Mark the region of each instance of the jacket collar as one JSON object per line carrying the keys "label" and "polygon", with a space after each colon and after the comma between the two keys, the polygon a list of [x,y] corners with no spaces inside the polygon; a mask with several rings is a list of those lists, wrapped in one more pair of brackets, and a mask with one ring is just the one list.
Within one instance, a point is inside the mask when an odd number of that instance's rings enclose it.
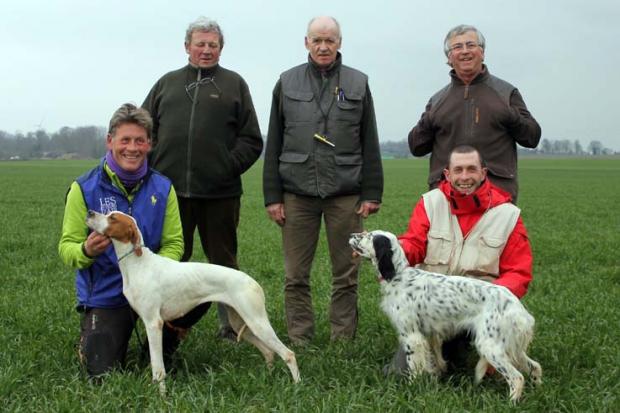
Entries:
{"label": "jacket collar", "polygon": [[[488,69],[486,65],[485,66],[483,63],[481,72],[470,82],[470,85],[482,82],[488,78],[490,74]],[[462,85],[464,85],[464,83],[456,74],[455,70],[453,69],[449,72],[453,84]]]}
{"label": "jacket collar", "polygon": [[449,181],[443,180],[439,183],[439,188],[444,194],[450,203],[451,213],[455,215],[459,215],[479,213],[483,213],[490,208],[494,207],[501,204],[510,202],[511,198],[509,194],[494,185],[486,178],[479,188],[473,193],[468,195],[464,195],[458,192],[454,189]]}
{"label": "jacket collar", "polygon": [[213,77],[217,72],[220,66],[217,64],[214,66],[207,68],[200,68],[192,63],[188,61],[187,67],[190,74],[191,79],[197,79],[198,70],[200,70],[201,74],[200,78]]}
{"label": "jacket collar", "polygon": [[337,52],[337,56],[335,61],[328,67],[324,69],[321,68],[312,60],[310,55],[308,55],[308,61],[309,65],[312,70],[313,74],[317,76],[323,75],[326,77],[330,77],[340,69],[342,62],[342,56],[340,52]]}

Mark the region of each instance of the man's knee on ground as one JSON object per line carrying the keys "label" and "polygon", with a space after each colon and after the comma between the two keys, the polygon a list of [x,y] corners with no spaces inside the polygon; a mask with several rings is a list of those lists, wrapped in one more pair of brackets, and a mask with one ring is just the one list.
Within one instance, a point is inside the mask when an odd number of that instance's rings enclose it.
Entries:
{"label": "man's knee on ground", "polygon": [[108,332],[93,332],[87,335],[81,337],[79,352],[80,360],[86,370],[89,377],[98,377],[108,372],[117,367],[120,367],[124,361],[124,355],[119,355],[115,350],[117,346],[113,344],[115,338]]}

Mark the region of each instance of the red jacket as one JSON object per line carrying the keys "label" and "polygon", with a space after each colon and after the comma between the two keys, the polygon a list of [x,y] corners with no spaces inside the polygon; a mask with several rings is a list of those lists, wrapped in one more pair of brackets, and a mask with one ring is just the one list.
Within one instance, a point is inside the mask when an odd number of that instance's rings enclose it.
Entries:
{"label": "red jacket", "polygon": [[[504,286],[520,298],[526,294],[528,285],[532,279],[532,254],[526,229],[520,216],[513,230],[500,257],[499,268],[500,275],[493,283]],[[510,195],[506,192],[490,183],[488,179],[473,194],[463,195],[453,190],[451,184],[445,180],[440,183],[439,188],[449,200],[452,214],[456,215],[464,238],[487,210],[487,206],[493,207],[511,201]],[[413,266],[424,261],[427,245],[427,234],[431,226],[425,209],[424,203],[421,198],[414,208],[407,230],[399,239],[409,262]]]}

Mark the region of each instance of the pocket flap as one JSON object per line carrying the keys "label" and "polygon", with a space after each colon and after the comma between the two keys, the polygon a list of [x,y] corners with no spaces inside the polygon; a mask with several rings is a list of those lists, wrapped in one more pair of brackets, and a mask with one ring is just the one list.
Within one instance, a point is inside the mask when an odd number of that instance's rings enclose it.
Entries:
{"label": "pocket flap", "polygon": [[308,158],[308,154],[297,153],[291,152],[284,152],[279,156],[279,160],[283,162],[294,163],[301,163],[305,162]]}
{"label": "pocket flap", "polygon": [[451,241],[451,237],[449,233],[439,231],[435,230],[430,230],[427,236],[428,238],[437,239],[448,241]]}
{"label": "pocket flap", "polygon": [[362,95],[360,93],[352,92],[348,92],[344,91],[344,95],[346,100],[356,101],[360,101],[362,99]]}
{"label": "pocket flap", "polygon": [[338,107],[343,110],[353,110],[357,108],[358,106],[357,102],[351,101],[338,101],[337,104]]}
{"label": "pocket flap", "polygon": [[503,239],[499,238],[481,236],[481,241],[489,247],[494,248],[501,248],[504,244],[505,243]]}
{"label": "pocket flap", "polygon": [[361,154],[348,154],[346,155],[336,155],[335,158],[335,163],[338,165],[361,165],[362,163],[362,158]]}
{"label": "pocket flap", "polygon": [[304,101],[308,102],[312,100],[314,96],[313,93],[309,92],[297,91],[287,91],[283,94],[289,98],[298,101]]}
{"label": "pocket flap", "polygon": [[345,91],[345,100],[337,100],[337,105],[340,109],[345,110],[351,110],[355,109],[360,106],[362,95],[353,92],[347,93]]}

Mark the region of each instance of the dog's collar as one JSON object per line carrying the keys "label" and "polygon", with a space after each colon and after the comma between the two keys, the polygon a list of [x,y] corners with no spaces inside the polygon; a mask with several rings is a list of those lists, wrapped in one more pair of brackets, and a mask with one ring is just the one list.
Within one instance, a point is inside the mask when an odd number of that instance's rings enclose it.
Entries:
{"label": "dog's collar", "polygon": [[139,244],[141,245],[134,246],[134,248],[130,251],[126,253],[120,257],[118,258],[118,262],[119,262],[125,258],[132,254],[137,250],[135,249],[141,248],[145,246],[144,244]]}

